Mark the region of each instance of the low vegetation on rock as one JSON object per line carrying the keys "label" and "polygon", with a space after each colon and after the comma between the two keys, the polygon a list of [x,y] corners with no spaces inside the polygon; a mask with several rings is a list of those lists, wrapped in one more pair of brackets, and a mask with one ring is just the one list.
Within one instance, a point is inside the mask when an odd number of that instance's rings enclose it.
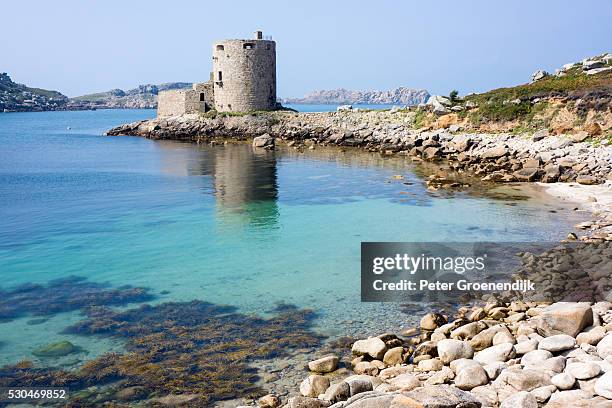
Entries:
{"label": "low vegetation on rock", "polygon": [[584,130],[592,136],[599,136],[610,129],[612,122],[612,54],[604,54],[599,56],[588,58],[580,62],[566,65],[552,75],[540,71],[532,76],[533,82],[512,87],[495,89],[481,94],[473,94],[460,98],[456,96],[447,98],[434,96],[428,100],[427,105],[431,107],[420,116],[417,126],[446,127],[452,124],[460,124],[467,129],[483,131],[512,131],[516,133],[531,132],[544,128],[555,134],[562,134]]}

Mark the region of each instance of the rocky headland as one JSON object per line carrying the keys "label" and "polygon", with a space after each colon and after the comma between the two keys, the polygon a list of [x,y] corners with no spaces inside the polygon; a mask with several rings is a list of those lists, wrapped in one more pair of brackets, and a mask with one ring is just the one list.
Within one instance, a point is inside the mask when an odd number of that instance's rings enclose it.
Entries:
{"label": "rocky headland", "polygon": [[426,102],[430,95],[425,89],[414,89],[402,87],[398,87],[390,90],[372,90],[366,91],[341,89],[327,90],[318,90],[310,93],[301,98],[284,98],[280,102],[288,104],[384,104],[401,105],[405,106],[410,105],[416,105]]}
{"label": "rocky headland", "polygon": [[13,82],[8,73],[0,73],[0,112],[43,111],[63,110],[68,102],[68,97],[59,92],[37,88],[32,88],[25,85]]}

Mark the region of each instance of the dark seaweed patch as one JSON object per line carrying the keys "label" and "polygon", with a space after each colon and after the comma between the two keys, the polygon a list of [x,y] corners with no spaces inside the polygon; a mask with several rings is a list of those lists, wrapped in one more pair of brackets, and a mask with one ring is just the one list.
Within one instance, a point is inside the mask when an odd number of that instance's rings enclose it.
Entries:
{"label": "dark seaweed patch", "polygon": [[26,324],[31,326],[45,323],[50,319],[46,318],[34,318],[36,319],[31,319],[26,322]]}
{"label": "dark seaweed patch", "polygon": [[292,312],[298,310],[297,306],[281,301],[276,303],[273,309],[267,311],[267,313],[279,313]]}
{"label": "dark seaweed patch", "polygon": [[45,285],[37,284],[25,284],[10,290],[0,290],[0,322],[7,321],[30,314],[36,316],[48,316],[62,312],[66,312],[94,306],[119,306],[134,302],[150,301],[154,297],[144,288],[125,286],[117,288],[111,288],[106,284],[96,283],[87,281],[82,277],[71,276],[66,278],[51,281]]}
{"label": "dark seaweed patch", "polygon": [[[30,363],[0,368],[0,386],[66,386],[75,392],[71,406],[94,406],[102,401],[119,401],[136,388],[138,400],[147,400],[151,406],[157,398],[172,394],[198,396],[194,406],[208,405],[215,401],[240,397],[254,397],[264,393],[255,383],[258,378],[254,370],[248,364],[257,359],[267,359],[286,356],[291,349],[319,346],[323,340],[309,329],[314,315],[312,311],[286,307],[286,311],[268,319],[237,313],[233,307],[216,305],[201,301],[169,302],[154,306],[147,305],[123,311],[96,306],[88,308],[86,319],[66,329],[67,333],[86,335],[106,335],[126,339],[126,353],[109,353],[86,363],[74,372],[35,368]],[[93,385],[99,386],[107,383],[105,388],[77,392]]]}

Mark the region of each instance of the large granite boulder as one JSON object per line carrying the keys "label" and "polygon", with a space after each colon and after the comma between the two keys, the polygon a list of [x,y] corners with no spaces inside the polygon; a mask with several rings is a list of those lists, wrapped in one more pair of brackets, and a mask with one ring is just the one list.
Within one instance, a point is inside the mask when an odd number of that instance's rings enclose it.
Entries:
{"label": "large granite boulder", "polygon": [[453,361],[463,358],[470,359],[474,356],[474,351],[472,347],[468,342],[459,340],[451,339],[445,339],[438,342],[437,347],[438,355],[440,359],[444,364],[448,364]]}
{"label": "large granite boulder", "polygon": [[308,366],[309,370],[314,372],[321,373],[328,373],[333,371],[337,368],[339,360],[337,356],[333,355],[329,355],[310,362],[309,361]]}
{"label": "large granite boulder", "polygon": [[422,317],[420,321],[420,325],[421,329],[425,330],[432,331],[441,326],[447,323],[447,318],[442,315],[438,313],[429,313]]}
{"label": "large granite boulder", "polygon": [[460,371],[457,375],[455,379],[455,385],[459,388],[463,390],[470,390],[474,388],[479,386],[486,385],[489,379],[487,374],[485,370],[482,366],[478,365],[473,365]]}
{"label": "large granite boulder", "polygon": [[500,408],[538,408],[538,404],[536,398],[531,393],[524,391],[514,394],[506,399],[501,403]]}
{"label": "large granite boulder", "polygon": [[596,348],[598,356],[603,359],[606,359],[607,357],[612,355],[612,333],[608,333],[597,345],[597,348]]}
{"label": "large granite boulder", "polygon": [[[480,408],[481,404],[476,397],[469,393],[447,385],[437,385],[433,386],[425,386],[404,394],[404,398],[398,400],[404,402],[404,406],[409,407],[438,408]],[[402,406],[398,404],[398,408]]]}
{"label": "large granite boulder", "polygon": [[329,378],[319,375],[311,375],[303,380],[299,388],[301,394],[306,397],[317,397],[321,394],[325,392],[330,385],[330,381]]}
{"label": "large granite boulder", "polygon": [[300,396],[296,396],[288,399],[288,408],[320,408],[324,406],[328,406],[329,404],[326,405],[324,402],[316,398],[306,397]]}
{"label": "large granite boulder", "polygon": [[475,354],[474,360],[484,365],[496,362],[504,362],[510,359],[515,357],[514,345],[510,343],[503,343],[498,345],[487,348]]}
{"label": "large granite boulder", "polygon": [[264,148],[274,148],[275,142],[275,141],[274,137],[273,137],[268,134],[264,134],[253,139],[253,147]]}
{"label": "large granite boulder", "polygon": [[477,334],[469,341],[470,345],[475,349],[473,350],[479,351],[489,347],[493,344],[493,339],[497,333],[504,332],[508,332],[507,326],[503,325],[495,325],[491,327],[484,330]]}
{"label": "large granite boulder", "polygon": [[482,404],[475,396],[469,393],[447,385],[433,385],[419,388],[413,391],[407,392],[389,392],[385,393],[376,391],[362,393],[350,398],[346,401],[332,405],[330,408],[481,408]]}
{"label": "large granite boulder", "polygon": [[594,391],[599,395],[608,399],[612,399],[612,371],[609,371],[602,376],[597,380],[595,384]]}
{"label": "large granite boulder", "polygon": [[542,336],[546,337],[558,334],[566,334],[570,336],[575,337],[586,327],[593,324],[593,313],[590,304],[581,302],[580,303],[558,302],[549,306],[542,311],[539,316],[534,317],[532,320],[536,324],[537,330]]}
{"label": "large granite boulder", "polygon": [[512,390],[519,391],[529,391],[541,387],[551,385],[551,378],[549,374],[545,372],[533,369],[507,368],[509,369],[504,370],[494,382],[494,385],[497,389],[511,387]]}
{"label": "large granite boulder", "polygon": [[359,356],[362,355],[368,355],[375,359],[381,360],[384,356],[387,349],[386,345],[384,341],[377,337],[372,337],[370,338],[356,341],[352,347],[352,353]]}
{"label": "large granite boulder", "polygon": [[538,81],[547,77],[551,75],[547,72],[543,70],[539,70],[535,72],[534,72],[531,77],[532,82]]}

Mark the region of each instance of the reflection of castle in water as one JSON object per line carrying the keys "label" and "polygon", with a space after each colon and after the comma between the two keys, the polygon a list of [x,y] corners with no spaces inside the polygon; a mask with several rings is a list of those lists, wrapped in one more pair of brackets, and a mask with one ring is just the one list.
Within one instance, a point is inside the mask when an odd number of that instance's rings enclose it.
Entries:
{"label": "reflection of castle in water", "polygon": [[[276,224],[278,219],[278,208],[277,204],[278,194],[277,174],[275,153],[270,151],[257,149],[245,144],[238,144],[227,148],[223,146],[209,147],[194,150],[193,145],[186,145],[186,149],[179,149],[180,155],[176,161],[172,160],[166,165],[167,171],[177,174],[177,167],[183,167],[188,175],[203,176],[211,176],[216,205],[219,216],[224,222],[255,225],[264,227]],[[159,142],[160,147],[174,150],[181,145],[175,143]],[[168,155],[163,155],[167,161]]]}
{"label": "reflection of castle in water", "polygon": [[241,145],[230,149],[219,148],[214,150],[214,171],[213,176],[217,208],[222,212],[222,216],[232,221],[238,217],[245,222],[263,226],[269,226],[276,223],[278,219],[278,208],[277,204],[278,194],[276,159],[274,153],[266,150],[254,149],[250,146]]}

